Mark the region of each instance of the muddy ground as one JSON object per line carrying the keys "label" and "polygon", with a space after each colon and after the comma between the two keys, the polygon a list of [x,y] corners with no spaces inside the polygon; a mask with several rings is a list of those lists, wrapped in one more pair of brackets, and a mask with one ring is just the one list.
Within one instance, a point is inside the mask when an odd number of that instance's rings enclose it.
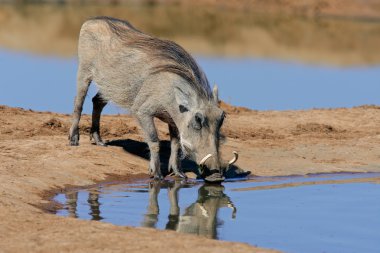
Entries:
{"label": "muddy ground", "polygon": [[[94,221],[86,221],[56,216],[50,212],[56,207],[49,199],[52,193],[69,186],[83,186],[106,180],[134,179],[132,177],[147,177],[147,151],[136,121],[128,115],[107,115],[102,118],[102,131],[104,139],[110,141],[112,145],[105,147],[91,145],[88,135],[90,124],[90,117],[86,114],[81,121],[81,145],[77,147],[68,146],[67,134],[71,116],[48,112],[38,112],[17,108],[0,106],[0,252],[125,252],[270,252],[243,244],[215,241],[168,231],[160,231],[144,228],[121,227]],[[232,149],[241,153],[238,165],[258,176],[305,174],[311,173],[344,171],[363,172],[369,171],[380,172],[380,106],[363,106],[355,108],[329,109],[298,111],[254,111],[222,104],[222,107],[229,113],[223,129],[226,139],[222,150],[224,159],[230,159]],[[168,133],[165,125],[158,122],[161,139],[168,140]]]}

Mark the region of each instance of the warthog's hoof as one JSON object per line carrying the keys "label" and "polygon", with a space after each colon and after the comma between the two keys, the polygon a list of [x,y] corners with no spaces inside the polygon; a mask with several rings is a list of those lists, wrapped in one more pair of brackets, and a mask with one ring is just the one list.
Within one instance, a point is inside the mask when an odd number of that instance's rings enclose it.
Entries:
{"label": "warthog's hoof", "polygon": [[76,135],[70,136],[69,137],[69,145],[72,146],[78,146],[79,144],[79,134]]}
{"label": "warthog's hoof", "polygon": [[156,174],[150,174],[150,178],[157,181],[160,181],[164,179],[162,175],[160,174],[154,173]]}
{"label": "warthog's hoof", "polygon": [[97,132],[93,132],[95,133],[91,133],[90,136],[90,140],[92,143],[92,144],[100,146],[107,146],[102,140]]}
{"label": "warthog's hoof", "polygon": [[92,142],[93,145],[102,146],[107,147],[107,143],[106,145],[103,141],[95,141],[97,142]]}
{"label": "warthog's hoof", "polygon": [[221,182],[225,181],[225,177],[219,173],[214,173],[204,178],[205,182],[210,183],[223,183]]}
{"label": "warthog's hoof", "polygon": [[185,175],[183,172],[179,171],[177,172],[175,172],[174,175],[176,178],[185,179],[187,179],[186,173]]}

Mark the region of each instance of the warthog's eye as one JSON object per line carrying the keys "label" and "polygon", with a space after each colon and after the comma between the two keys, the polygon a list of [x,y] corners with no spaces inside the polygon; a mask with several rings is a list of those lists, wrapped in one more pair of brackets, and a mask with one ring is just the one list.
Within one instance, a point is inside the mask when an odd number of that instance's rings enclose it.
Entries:
{"label": "warthog's eye", "polygon": [[204,117],[201,113],[197,112],[194,117],[192,121],[192,127],[197,130],[200,130],[203,126],[205,122],[205,118]]}
{"label": "warthog's eye", "polygon": [[181,113],[188,112],[189,111],[185,106],[181,105],[179,105],[179,109]]}

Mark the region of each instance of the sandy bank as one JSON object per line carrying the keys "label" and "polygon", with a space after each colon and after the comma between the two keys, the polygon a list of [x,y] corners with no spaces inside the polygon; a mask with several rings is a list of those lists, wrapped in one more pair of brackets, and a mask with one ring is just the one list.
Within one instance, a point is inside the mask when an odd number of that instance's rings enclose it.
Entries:
{"label": "sandy bank", "polygon": [[[47,252],[58,251],[81,252],[122,252],[126,251],[151,252],[268,252],[244,244],[213,241],[193,236],[142,228],[119,227],[104,223],[59,217],[41,210],[41,206],[48,207],[50,202],[46,200],[46,193],[69,185],[84,186],[107,179],[128,178],[135,176],[145,176],[148,164],[142,150],[135,154],[129,152],[128,145],[144,146],[139,129],[134,119],[126,115],[103,116],[102,121],[102,131],[105,140],[123,140],[119,146],[98,147],[91,145],[88,136],[90,117],[86,115],[82,121],[81,145],[77,147],[67,146],[67,132],[70,122],[70,116],[47,112],[40,112],[0,106],[0,248],[2,252]],[[232,150],[239,150],[241,158],[237,164],[259,176],[266,175],[283,175],[346,171],[380,171],[380,129],[380,108],[375,106],[365,106],[348,109],[333,109],[298,111],[255,111],[223,105],[228,115],[223,131],[227,138],[223,148],[224,157],[228,160]],[[166,126],[160,123],[159,130],[162,140],[168,139]]]}

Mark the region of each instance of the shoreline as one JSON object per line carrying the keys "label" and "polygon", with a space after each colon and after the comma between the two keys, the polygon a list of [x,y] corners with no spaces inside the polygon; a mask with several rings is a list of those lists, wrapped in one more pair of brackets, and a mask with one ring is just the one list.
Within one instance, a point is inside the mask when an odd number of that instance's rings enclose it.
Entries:
{"label": "shoreline", "polygon": [[[101,129],[104,139],[114,141],[117,145],[102,147],[92,145],[87,135],[90,127],[90,116],[86,115],[82,118],[80,147],[68,146],[67,133],[71,116],[52,112],[37,112],[4,106],[0,107],[0,181],[0,248],[6,252],[32,251],[37,252],[65,251],[80,252],[100,252],[102,248],[110,252],[130,251],[135,252],[179,252],[276,252],[249,246],[245,244],[210,240],[194,236],[143,228],[120,227],[102,222],[88,221],[56,216],[50,212],[57,207],[50,201],[57,191],[61,192],[68,187],[83,187],[106,181],[130,180],[134,178],[145,178],[148,164],[146,146],[137,123],[130,115],[104,115],[101,121]],[[305,175],[312,173],[351,172],[380,172],[379,158],[380,150],[380,108],[368,106],[355,108],[297,111],[254,111],[222,104],[222,108],[229,113],[222,131],[226,137],[226,141],[221,150],[223,159],[228,159],[233,149],[239,151],[240,157],[237,165],[257,176]],[[167,126],[157,121],[160,139],[164,142],[163,153],[167,152],[166,146],[168,138]]]}

